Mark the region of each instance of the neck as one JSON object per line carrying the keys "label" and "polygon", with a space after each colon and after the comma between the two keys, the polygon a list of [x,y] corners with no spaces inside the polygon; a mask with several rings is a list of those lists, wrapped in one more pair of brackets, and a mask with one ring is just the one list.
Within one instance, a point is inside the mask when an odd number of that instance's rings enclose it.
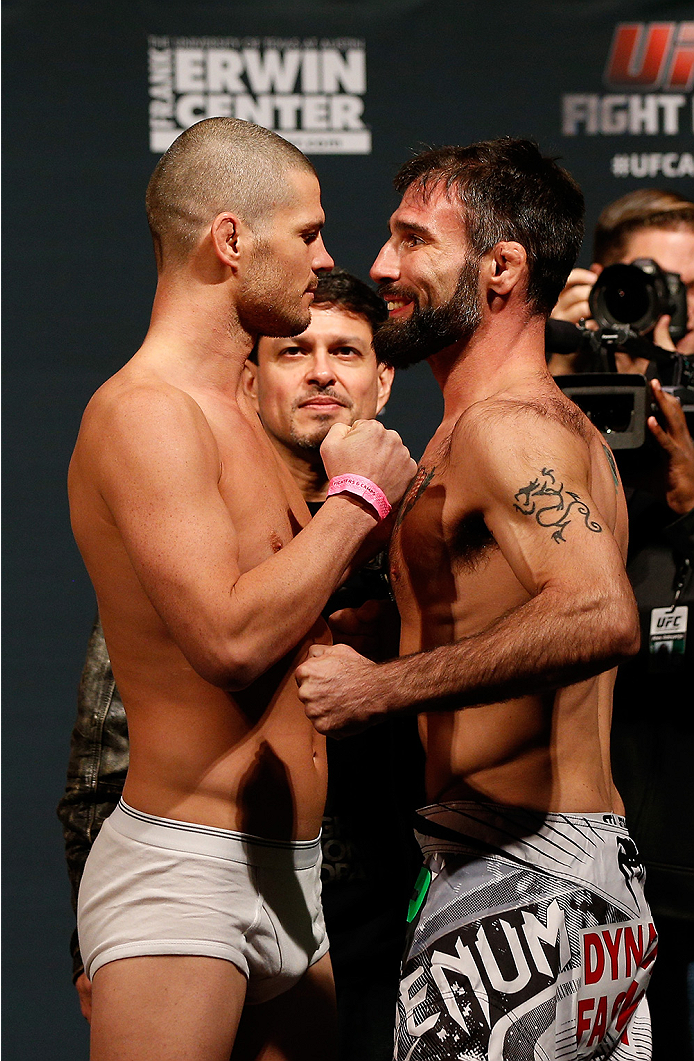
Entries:
{"label": "neck", "polygon": [[325,500],[328,487],[328,481],[319,450],[307,450],[290,449],[274,436],[270,436],[271,440],[281,457],[283,462],[287,465],[301,492],[306,502],[321,502]]}
{"label": "neck", "polygon": [[163,372],[173,382],[198,388],[220,390],[235,395],[247,356],[252,349],[254,338],[240,325],[236,305],[226,283],[204,284],[188,272],[160,278],[154,300],[149,330],[139,354],[154,361],[158,370]]}
{"label": "neck", "polygon": [[513,315],[487,317],[467,343],[451,346],[427,359],[444,397],[444,421],[453,418],[457,419],[472,404],[514,389],[516,385],[534,375],[549,375],[545,360],[544,343],[545,318],[539,316],[528,319],[521,313]]}

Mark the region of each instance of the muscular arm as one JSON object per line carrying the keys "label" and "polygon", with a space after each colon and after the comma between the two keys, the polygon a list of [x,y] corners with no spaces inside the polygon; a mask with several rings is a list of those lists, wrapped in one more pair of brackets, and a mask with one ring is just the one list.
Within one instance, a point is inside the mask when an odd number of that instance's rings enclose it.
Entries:
{"label": "muscular arm", "polygon": [[451,449],[451,467],[461,467],[460,478],[448,477],[446,508],[480,512],[513,573],[530,598],[497,619],[484,630],[435,649],[375,666],[341,646],[322,651],[315,647],[309,660],[297,670],[300,692],[310,718],[321,732],[347,731],[390,712],[454,709],[509,699],[586,679],[620,662],[638,649],[637,613],[619,547],[590,492],[590,474],[586,445],[566,428],[534,412],[515,412],[516,430],[503,436],[504,426],[473,417],[457,433]]}
{"label": "muscular arm", "polygon": [[[253,506],[232,510],[219,490],[224,471],[214,436],[198,405],[186,393],[143,385],[92,417],[83,430],[72,468],[73,526],[89,567],[90,517],[80,518],[80,496],[87,483],[95,484],[119,533],[135,573],[152,605],[195,670],[211,683],[230,689],[245,687],[293,648],[315,621],[353,555],[376,521],[368,510],[344,496],[330,498],[307,527],[269,558],[242,571],[234,513],[243,510],[245,521],[254,518]],[[362,422],[345,442],[349,429],[335,427],[326,451],[332,474],[354,469],[382,484],[394,501],[402,492],[413,470],[397,435],[372,422]],[[255,467],[248,454],[253,433],[238,412],[240,441],[233,451],[240,468],[229,471],[241,484],[246,466]],[[242,487],[264,503],[263,484],[249,482]]]}

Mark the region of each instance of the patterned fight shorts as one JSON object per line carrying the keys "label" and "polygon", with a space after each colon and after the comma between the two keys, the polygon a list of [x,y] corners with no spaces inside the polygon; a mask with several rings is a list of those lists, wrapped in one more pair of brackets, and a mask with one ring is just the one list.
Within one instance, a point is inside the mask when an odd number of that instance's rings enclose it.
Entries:
{"label": "patterned fight shorts", "polygon": [[402,971],[395,1036],[395,1061],[580,1061],[587,1058],[642,1061],[651,1057],[650,1019],[645,994],[657,949],[657,936],[643,892],[645,872],[622,817],[612,814],[558,814],[470,802],[453,802],[425,807],[417,816],[418,839],[426,860],[410,908],[410,934]]}

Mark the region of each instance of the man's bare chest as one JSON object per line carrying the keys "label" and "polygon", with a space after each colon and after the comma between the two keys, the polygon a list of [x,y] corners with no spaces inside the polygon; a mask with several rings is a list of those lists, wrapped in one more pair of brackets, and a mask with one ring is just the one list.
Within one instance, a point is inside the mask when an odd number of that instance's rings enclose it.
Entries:
{"label": "man's bare chest", "polygon": [[289,471],[280,462],[279,458],[261,429],[261,433],[252,430],[217,436],[220,460],[220,472],[218,486],[221,499],[230,513],[237,537],[239,560],[242,571],[252,568],[287,545],[306,524],[309,518],[301,495]]}
{"label": "man's bare chest", "polygon": [[465,504],[465,496],[458,482],[455,489],[455,503],[451,499],[450,471],[423,462],[400,508],[391,545],[391,575],[396,593],[413,593],[420,601],[429,597],[458,596],[458,585],[473,580],[479,571],[487,567],[493,555],[498,553],[498,547],[484,520],[482,513]]}

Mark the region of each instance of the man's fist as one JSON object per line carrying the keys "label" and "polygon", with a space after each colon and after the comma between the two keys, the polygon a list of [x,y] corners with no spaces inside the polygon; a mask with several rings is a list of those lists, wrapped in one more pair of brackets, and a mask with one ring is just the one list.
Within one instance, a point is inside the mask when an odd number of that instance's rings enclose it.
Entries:
{"label": "man's fist", "polygon": [[347,645],[340,644],[335,646],[314,645],[310,648],[308,658],[294,671],[299,691],[299,697],[309,718],[318,732],[336,737],[348,736],[365,728],[381,713],[380,705],[376,701],[374,676],[378,665],[364,658]]}
{"label": "man's fist", "polygon": [[344,474],[360,475],[373,481],[386,496],[392,507],[398,503],[415,473],[417,467],[397,432],[386,429],[378,420],[356,420],[351,427],[340,423],[332,425],[321,446],[321,455],[329,479]]}

